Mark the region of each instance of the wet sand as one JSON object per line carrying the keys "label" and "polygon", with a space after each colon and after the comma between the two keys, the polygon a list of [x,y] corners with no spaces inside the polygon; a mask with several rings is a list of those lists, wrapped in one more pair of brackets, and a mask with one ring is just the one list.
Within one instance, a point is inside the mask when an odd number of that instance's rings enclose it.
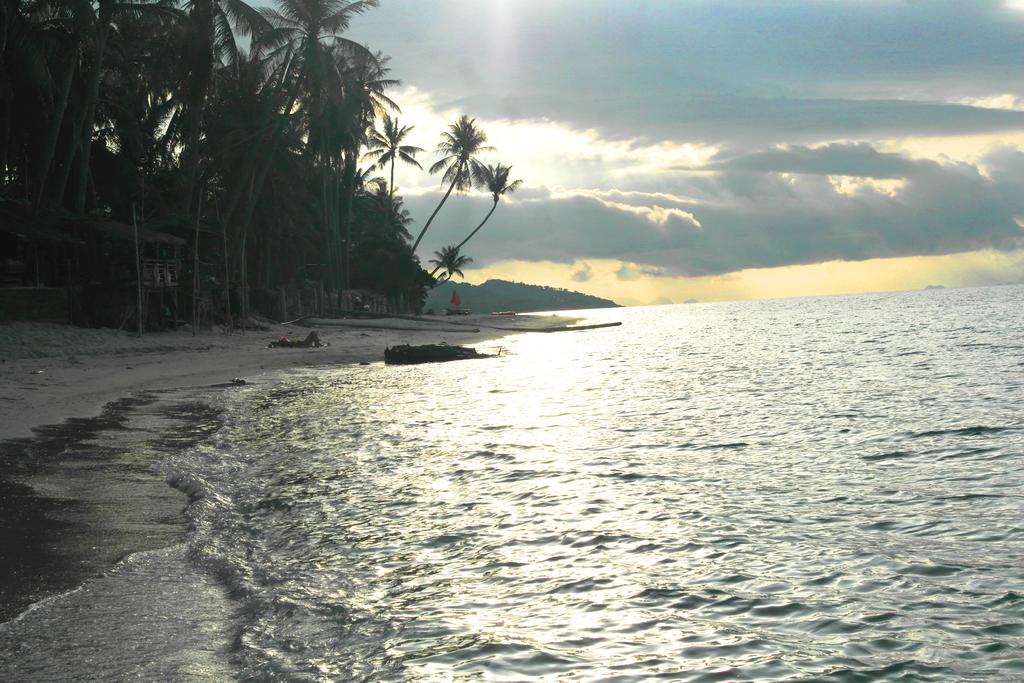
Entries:
{"label": "wet sand", "polygon": [[38,427],[36,437],[0,441],[0,623],[15,617],[28,606],[48,596],[74,588],[88,578],[101,573],[131,553],[162,548],[182,541],[187,530],[182,513],[189,500],[183,493],[170,486],[153,466],[156,460],[176,449],[187,448],[211,436],[220,425],[217,413],[207,406],[183,401],[162,402],[152,393],[112,402],[95,418],[73,418],[59,425]]}

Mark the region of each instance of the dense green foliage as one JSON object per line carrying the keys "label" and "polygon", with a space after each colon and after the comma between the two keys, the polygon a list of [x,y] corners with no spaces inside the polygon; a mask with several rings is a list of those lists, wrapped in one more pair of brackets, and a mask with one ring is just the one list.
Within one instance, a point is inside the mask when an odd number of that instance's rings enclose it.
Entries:
{"label": "dense green foliage", "polygon": [[[417,305],[434,281],[419,265],[408,228],[412,221],[393,185],[395,160],[418,166],[418,149],[402,142],[411,127],[398,124],[399,107],[386,94],[398,82],[390,77],[387,58],[345,36],[352,18],[377,6],[377,0],[276,0],[275,7],[257,9],[241,0],[0,0],[0,199],[36,224],[54,226],[89,215],[129,224],[136,218],[145,226],[184,238],[205,267],[228,281],[246,305],[246,291],[299,282],[321,282],[326,290],[368,289]],[[442,136],[440,169],[449,190],[468,190],[486,136],[465,116]],[[390,181],[370,176],[360,162],[390,171]]]}

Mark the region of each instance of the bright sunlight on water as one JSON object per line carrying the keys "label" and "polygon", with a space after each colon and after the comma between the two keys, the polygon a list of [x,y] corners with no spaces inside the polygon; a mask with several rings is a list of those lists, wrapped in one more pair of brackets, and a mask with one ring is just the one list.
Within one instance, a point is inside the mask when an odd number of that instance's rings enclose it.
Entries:
{"label": "bright sunlight on water", "polygon": [[1022,517],[1024,422],[1019,408],[1024,370],[1024,288],[998,288],[587,312],[592,319],[624,321],[623,327],[557,335],[524,335],[492,343],[510,351],[502,358],[423,366],[368,366],[304,372],[224,396],[227,423],[214,442],[177,453],[165,465],[181,486],[203,496],[191,509],[190,559],[227,582],[237,603],[233,665],[243,679],[274,680],[838,680],[1015,680],[1024,675],[1024,523]]}

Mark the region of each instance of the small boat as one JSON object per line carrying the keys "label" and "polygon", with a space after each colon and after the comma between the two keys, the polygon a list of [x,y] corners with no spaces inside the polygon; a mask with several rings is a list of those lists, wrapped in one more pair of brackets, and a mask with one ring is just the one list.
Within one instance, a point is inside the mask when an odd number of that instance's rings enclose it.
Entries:
{"label": "small boat", "polygon": [[384,354],[386,364],[416,364],[434,362],[443,362],[468,359],[494,357],[489,354],[483,354],[470,347],[455,346],[444,344],[430,344],[428,345],[399,345],[386,348]]}
{"label": "small boat", "polygon": [[447,308],[447,316],[458,315],[470,315],[470,310],[460,308],[461,304],[461,299],[456,289],[453,292],[450,303],[453,307]]}
{"label": "small boat", "polygon": [[515,316],[518,314],[514,311],[497,311],[490,314],[493,316],[504,316],[508,317]]}

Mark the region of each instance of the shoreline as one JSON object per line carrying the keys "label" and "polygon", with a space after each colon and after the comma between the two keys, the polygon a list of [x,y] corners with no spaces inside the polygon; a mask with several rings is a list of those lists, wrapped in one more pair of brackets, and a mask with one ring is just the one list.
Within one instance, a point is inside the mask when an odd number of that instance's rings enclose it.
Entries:
{"label": "shoreline", "polygon": [[[194,337],[188,332],[151,333],[140,339],[110,330],[92,330],[63,325],[36,323],[0,323],[0,382],[9,389],[0,399],[0,440],[32,437],[36,428],[74,418],[99,416],[105,405],[140,391],[205,386],[226,383],[236,378],[248,379],[291,368],[382,362],[384,347],[399,344],[477,344],[578,319],[560,315],[518,315],[510,328],[496,329],[484,325],[495,322],[492,316],[465,316],[459,323],[481,322],[480,328],[451,331],[433,329],[425,323],[420,329],[351,328],[325,326],[314,328],[268,324],[269,330],[233,333],[203,332]],[[330,346],[312,349],[266,348],[268,343],[283,336],[302,338],[312,328]]]}
{"label": "shoreline", "polygon": [[169,392],[143,392],[107,404],[97,417],[68,419],[62,423],[38,428],[35,437],[0,441],[0,574],[0,624],[16,619],[42,601],[80,588],[89,578],[98,577],[135,553],[157,550],[184,542],[189,527],[183,513],[192,500],[174,485],[154,466],[173,452],[207,441],[221,425],[217,410],[194,400],[184,390],[179,396],[168,396]]}
{"label": "shoreline", "polygon": [[[111,434],[140,429],[134,422],[157,419],[167,428],[198,439],[208,438],[210,427],[197,416],[154,414],[149,409],[169,410],[159,395],[179,390],[230,387],[233,379],[251,380],[291,369],[382,362],[384,347],[397,344],[479,344],[576,318],[526,315],[518,317],[515,330],[486,328],[456,332],[422,329],[316,328],[329,347],[305,349],[267,348],[268,343],[285,335],[302,338],[309,329],[274,324],[266,331],[226,334],[154,333],[139,339],[109,330],[87,330],[66,325],[19,323],[0,325],[0,380],[10,389],[0,400],[0,534],[8,553],[0,553],[0,574],[7,576],[0,598],[0,624],[16,619],[34,604],[73,589],[109,570],[126,556],[183,541],[188,530],[184,512],[191,500],[154,468],[163,446],[129,449],[106,443]],[[124,519],[134,520],[132,530],[124,529]]]}

